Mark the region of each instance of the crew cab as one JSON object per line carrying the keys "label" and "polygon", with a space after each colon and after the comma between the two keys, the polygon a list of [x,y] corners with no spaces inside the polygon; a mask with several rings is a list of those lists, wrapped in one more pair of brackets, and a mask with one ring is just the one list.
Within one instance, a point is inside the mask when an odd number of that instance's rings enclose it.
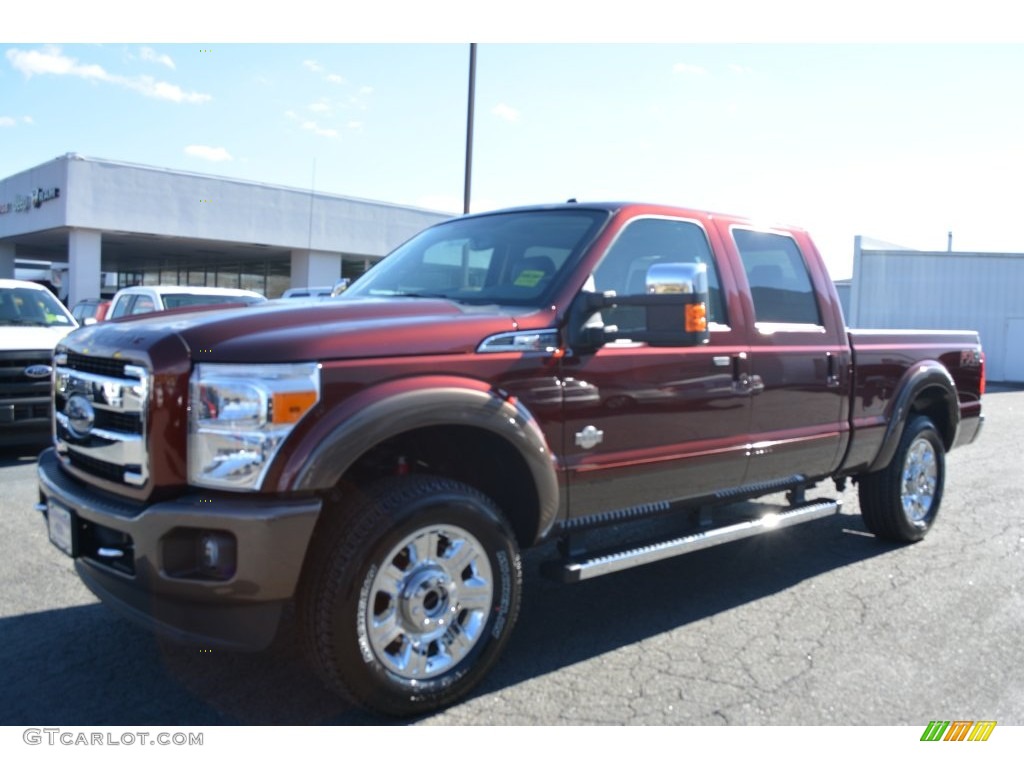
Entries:
{"label": "crew cab", "polygon": [[[909,543],[923,538],[935,522],[943,492],[946,451],[975,440],[983,421],[984,359],[976,332],[849,331],[820,255],[804,229],[759,226],[743,218],[658,205],[567,203],[464,216],[435,225],[406,242],[335,299],[318,303],[272,302],[240,313],[211,309],[95,325],[72,333],[56,350],[54,444],[39,459],[40,504],[54,545],[71,557],[83,582],[104,601],[159,632],[208,647],[261,648],[270,643],[291,603],[314,665],[338,693],[376,711],[403,716],[442,707],[466,695],[496,661],[512,630],[521,602],[521,549],[556,539],[558,556],[544,571],[565,581],[579,581],[836,513],[840,503],[817,486],[857,482],[865,527],[880,538]],[[673,533],[652,538],[652,522],[673,521]],[[786,498],[771,507],[751,501]]]}

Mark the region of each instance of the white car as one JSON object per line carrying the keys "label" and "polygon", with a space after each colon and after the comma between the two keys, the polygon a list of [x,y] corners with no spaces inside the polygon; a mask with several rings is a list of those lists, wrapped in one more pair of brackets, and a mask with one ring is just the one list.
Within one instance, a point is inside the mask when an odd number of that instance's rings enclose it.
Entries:
{"label": "white car", "polygon": [[253,291],[239,289],[187,286],[133,286],[118,290],[113,299],[106,319],[114,319],[145,314],[184,307],[195,307],[222,304],[253,304],[265,302],[267,298]]}
{"label": "white car", "polygon": [[289,288],[282,294],[281,298],[286,299],[309,298],[327,298],[331,297],[333,288],[330,286],[320,286],[318,287],[309,287]]}
{"label": "white car", "polygon": [[9,279],[0,279],[0,372],[5,383],[0,391],[0,445],[11,445],[44,440],[49,435],[51,426],[51,386],[53,350],[58,342],[79,325],[70,313],[48,289],[38,283]]}

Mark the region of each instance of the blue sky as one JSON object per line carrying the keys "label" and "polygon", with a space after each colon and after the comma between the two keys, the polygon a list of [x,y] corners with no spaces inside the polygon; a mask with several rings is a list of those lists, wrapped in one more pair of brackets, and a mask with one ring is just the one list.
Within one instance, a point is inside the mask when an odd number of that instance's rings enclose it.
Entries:
{"label": "blue sky", "polygon": [[[923,37],[843,43],[841,35],[751,33],[725,41],[680,38],[680,42],[586,42],[586,34],[570,43],[505,41],[486,25],[478,48],[472,210],[560,200],[635,199],[718,210],[804,226],[811,231],[836,277],[849,276],[856,233],[920,249],[944,249],[951,229],[955,249],[1024,251],[1019,212],[1024,165],[1024,47],[1021,42],[919,42]],[[158,42],[160,27],[94,28],[73,34],[35,18],[0,32],[0,179],[68,152],[440,209],[462,211],[469,44],[432,31],[401,36],[402,42],[275,42],[272,34],[253,34],[254,44],[222,18],[210,35],[229,42]],[[35,42],[54,33],[55,42]]]}

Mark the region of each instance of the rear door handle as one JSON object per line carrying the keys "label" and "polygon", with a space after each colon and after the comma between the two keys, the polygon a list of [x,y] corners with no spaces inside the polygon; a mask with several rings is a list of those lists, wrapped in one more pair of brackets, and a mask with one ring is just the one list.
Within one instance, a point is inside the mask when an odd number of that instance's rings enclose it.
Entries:
{"label": "rear door handle", "polygon": [[[748,374],[743,368],[743,363],[747,362],[748,356],[746,352],[740,352],[726,359],[732,364],[733,384],[733,388],[737,393],[744,394],[757,394],[764,390],[763,382],[760,376]],[[715,364],[719,365],[717,357]]]}
{"label": "rear door handle", "polygon": [[837,357],[831,352],[826,352],[827,362],[827,369],[826,386],[830,388],[836,388],[840,386],[840,378],[838,374],[838,368]]}

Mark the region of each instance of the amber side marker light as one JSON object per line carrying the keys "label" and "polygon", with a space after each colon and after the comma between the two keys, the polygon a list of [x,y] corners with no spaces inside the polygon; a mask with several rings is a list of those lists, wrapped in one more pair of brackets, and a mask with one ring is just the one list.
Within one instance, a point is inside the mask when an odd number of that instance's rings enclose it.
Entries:
{"label": "amber side marker light", "polygon": [[317,401],[317,394],[313,391],[303,391],[301,392],[281,392],[273,394],[272,405],[272,424],[289,424],[298,422]]}
{"label": "amber side marker light", "polygon": [[685,325],[685,330],[690,333],[703,332],[707,330],[707,311],[705,302],[691,304],[686,306]]}

